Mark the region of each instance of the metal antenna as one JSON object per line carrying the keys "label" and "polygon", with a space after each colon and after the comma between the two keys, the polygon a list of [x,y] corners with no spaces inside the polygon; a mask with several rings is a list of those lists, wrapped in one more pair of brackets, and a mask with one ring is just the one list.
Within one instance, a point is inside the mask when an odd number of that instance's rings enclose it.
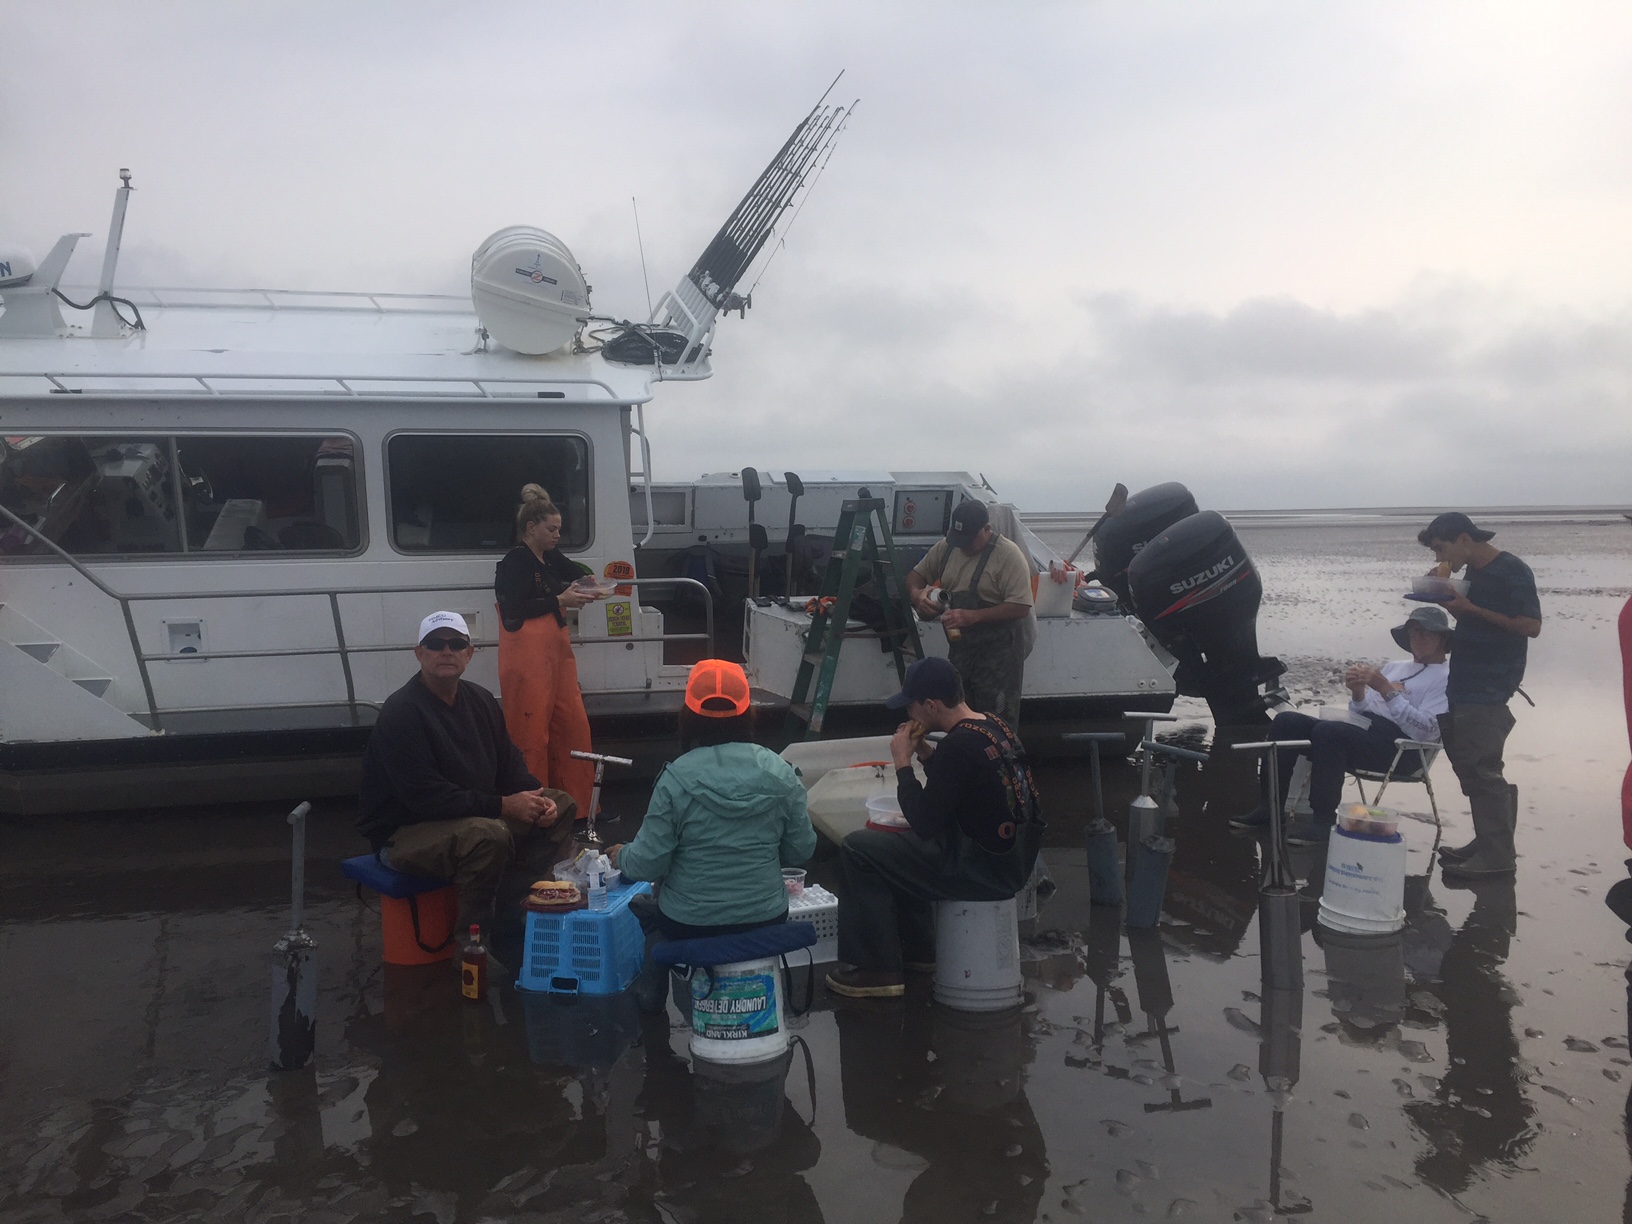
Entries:
{"label": "metal antenna", "polygon": [[636,200],[632,195],[631,202],[637,234],[637,246],[639,250],[642,268],[643,279],[648,306],[648,318],[653,312],[653,305],[651,296],[645,256]]}

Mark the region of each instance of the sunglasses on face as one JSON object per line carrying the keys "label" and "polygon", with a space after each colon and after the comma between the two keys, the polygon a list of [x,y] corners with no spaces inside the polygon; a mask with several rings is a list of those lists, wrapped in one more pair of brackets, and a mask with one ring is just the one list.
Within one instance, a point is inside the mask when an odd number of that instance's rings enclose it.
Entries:
{"label": "sunglasses on face", "polygon": [[456,636],[429,636],[422,641],[421,645],[426,649],[433,652],[450,651],[462,651],[470,647],[471,643],[468,638]]}

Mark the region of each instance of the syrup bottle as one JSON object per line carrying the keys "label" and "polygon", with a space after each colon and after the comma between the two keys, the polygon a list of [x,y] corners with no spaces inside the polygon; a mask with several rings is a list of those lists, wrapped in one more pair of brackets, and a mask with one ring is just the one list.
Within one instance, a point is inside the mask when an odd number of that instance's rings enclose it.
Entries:
{"label": "syrup bottle", "polygon": [[460,978],[460,993],[464,999],[474,1002],[485,1001],[487,993],[488,952],[482,942],[480,924],[471,924],[470,937],[461,953]]}

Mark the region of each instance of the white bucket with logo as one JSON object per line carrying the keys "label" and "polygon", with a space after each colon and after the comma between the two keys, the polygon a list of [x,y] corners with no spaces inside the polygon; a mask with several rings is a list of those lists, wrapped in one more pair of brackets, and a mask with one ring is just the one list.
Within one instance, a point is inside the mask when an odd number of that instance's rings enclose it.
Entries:
{"label": "white bucket with logo", "polygon": [[1329,839],[1325,882],[1319,910],[1319,922],[1330,929],[1355,934],[1385,934],[1400,930],[1405,924],[1403,901],[1408,849],[1398,831],[1385,836],[1355,833],[1334,825]]}
{"label": "white bucket with logo", "polygon": [[784,1012],[784,990],[779,958],[771,957],[694,970],[691,979],[691,1054],[696,1058],[718,1063],[752,1063],[779,1057],[789,1048],[790,1037]]}
{"label": "white bucket with logo", "polygon": [[1000,1011],[1020,1004],[1022,997],[1016,904],[1014,898],[995,902],[945,901],[935,903],[936,959],[933,994],[935,1001],[963,1011]]}

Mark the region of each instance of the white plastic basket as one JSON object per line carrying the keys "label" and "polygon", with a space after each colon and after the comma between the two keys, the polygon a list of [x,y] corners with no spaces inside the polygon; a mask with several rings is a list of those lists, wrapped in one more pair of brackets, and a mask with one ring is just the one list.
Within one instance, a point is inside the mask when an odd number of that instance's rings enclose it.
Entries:
{"label": "white plastic basket", "polygon": [[[813,923],[817,934],[817,942],[809,949],[813,961],[818,964],[834,962],[838,959],[837,942],[838,938],[837,897],[818,885],[807,884],[801,893],[789,895],[789,921],[801,921]],[[798,953],[790,954],[790,966],[796,961]]]}

